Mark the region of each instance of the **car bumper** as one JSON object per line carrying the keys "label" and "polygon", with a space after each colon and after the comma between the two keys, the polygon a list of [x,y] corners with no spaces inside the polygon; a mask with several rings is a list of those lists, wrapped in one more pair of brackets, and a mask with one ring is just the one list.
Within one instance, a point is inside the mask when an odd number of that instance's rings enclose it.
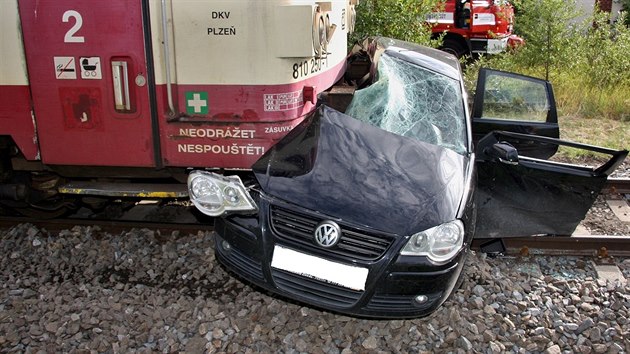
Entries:
{"label": "car bumper", "polygon": [[501,53],[505,51],[508,47],[508,37],[501,38],[492,39],[482,38],[471,38],[471,43],[473,53],[496,54]]}
{"label": "car bumper", "polygon": [[[328,310],[357,316],[391,318],[405,318],[425,316],[437,309],[448,297],[455,285],[463,267],[467,247],[448,263],[436,266],[423,257],[398,256],[407,238],[361,229],[338,221],[342,229],[356,237],[375,239],[380,238],[384,240],[375,252],[362,251],[336,252],[318,247],[303,235],[296,235],[284,231],[287,221],[295,223],[312,222],[317,223],[323,220],[322,215],[274,200],[272,204],[267,198],[259,198],[260,213],[253,217],[233,217],[217,219],[215,226],[218,235],[216,241],[216,255],[219,261],[235,274],[261,287],[286,297]],[[274,251],[278,246],[336,263],[368,270],[364,289],[358,290],[272,267]],[[426,299],[423,303],[416,300],[419,295]]]}
{"label": "car bumper", "polygon": [[484,38],[471,38],[471,43],[473,53],[496,54],[504,52],[508,49],[516,49],[524,45],[524,39],[516,35],[512,35],[504,37],[490,39]]}

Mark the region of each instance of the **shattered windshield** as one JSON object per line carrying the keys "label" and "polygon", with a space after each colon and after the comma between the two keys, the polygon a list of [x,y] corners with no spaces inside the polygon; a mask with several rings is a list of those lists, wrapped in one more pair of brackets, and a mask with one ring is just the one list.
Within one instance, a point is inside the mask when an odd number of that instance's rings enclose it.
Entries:
{"label": "shattered windshield", "polygon": [[378,79],[370,87],[356,91],[353,99],[345,113],[352,117],[393,133],[450,149],[462,155],[466,153],[466,124],[460,83],[456,80],[392,56],[382,53],[378,63]]}

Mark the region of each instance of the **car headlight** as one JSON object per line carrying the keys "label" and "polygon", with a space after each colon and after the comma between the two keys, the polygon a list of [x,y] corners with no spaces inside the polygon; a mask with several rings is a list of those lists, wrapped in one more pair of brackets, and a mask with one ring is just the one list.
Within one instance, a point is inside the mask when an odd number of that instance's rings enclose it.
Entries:
{"label": "car headlight", "polygon": [[401,255],[418,256],[426,256],[431,260],[437,263],[443,263],[453,258],[459,251],[463,245],[464,235],[464,228],[461,220],[454,220],[415,234],[411,237],[400,253]]}
{"label": "car headlight", "polygon": [[204,214],[215,217],[230,212],[257,212],[257,206],[245,188],[238,176],[225,176],[214,173],[199,171],[192,171],[188,177],[188,187],[190,199],[195,206]]}

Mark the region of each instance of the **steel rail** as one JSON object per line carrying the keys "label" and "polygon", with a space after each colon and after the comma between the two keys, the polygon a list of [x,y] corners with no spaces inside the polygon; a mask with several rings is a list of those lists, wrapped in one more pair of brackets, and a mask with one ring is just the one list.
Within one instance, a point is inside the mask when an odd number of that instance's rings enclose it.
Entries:
{"label": "steel rail", "polygon": [[171,223],[157,222],[117,220],[87,219],[35,219],[24,217],[0,217],[0,229],[8,229],[16,225],[29,223],[40,228],[44,228],[49,231],[59,231],[72,228],[76,226],[97,226],[102,230],[108,232],[120,232],[132,229],[140,229],[145,228],[162,232],[185,231],[185,232],[210,231],[214,231],[214,224],[190,223]]}
{"label": "steel rail", "polygon": [[602,190],[601,194],[630,194],[630,178],[608,178],[607,182]]}
{"label": "steel rail", "polygon": [[[541,236],[529,237],[507,238],[501,239],[505,249],[505,254],[526,256],[533,255],[578,256],[612,257],[630,257],[630,236],[612,236],[603,235],[599,236]],[[491,239],[474,239],[472,245],[472,249],[480,251],[484,245],[493,240]]]}
{"label": "steel rail", "polygon": [[[604,235],[590,236],[546,236],[507,238],[501,239],[504,254],[528,256],[526,255],[589,256],[606,257],[610,256],[621,257],[630,257],[630,236],[610,236]],[[124,220],[114,220],[82,218],[46,219],[35,219],[27,217],[0,216],[0,229],[7,229],[19,224],[29,223],[41,228],[51,231],[59,231],[77,226],[99,226],[104,232],[120,232],[134,228],[146,228],[169,233],[174,231],[187,232],[214,231],[212,219],[202,222],[191,223],[189,218],[187,222],[163,222]],[[609,178],[601,194],[630,194],[630,178]],[[473,250],[482,251],[482,246],[494,239],[474,239],[471,246]]]}
{"label": "steel rail", "polygon": [[[525,237],[497,239],[474,239],[470,248],[476,251],[482,251],[482,247],[489,242],[502,242],[504,249],[504,254],[526,256],[534,255],[567,256],[622,257],[630,257],[630,236],[613,236],[602,235],[598,236],[545,236]],[[77,226],[98,226],[103,232],[118,233],[135,228],[138,229],[145,228],[153,230],[158,230],[162,233],[171,233],[175,231],[192,233],[214,231],[213,225],[197,223],[176,223],[100,220],[72,219],[42,220],[18,217],[0,217],[0,229],[8,229],[18,224],[29,223],[49,231],[59,231]]]}

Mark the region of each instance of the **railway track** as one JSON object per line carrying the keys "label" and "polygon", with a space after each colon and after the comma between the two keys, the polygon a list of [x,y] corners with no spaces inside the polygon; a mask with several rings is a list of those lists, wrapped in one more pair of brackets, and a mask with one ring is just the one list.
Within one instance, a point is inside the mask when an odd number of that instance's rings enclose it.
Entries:
{"label": "railway track", "polygon": [[499,253],[524,256],[537,255],[564,256],[591,256],[600,258],[617,257],[630,257],[630,236],[614,236],[601,235],[597,236],[547,236],[529,237],[511,238],[491,240],[487,239],[477,239],[473,241],[472,249],[480,251],[485,251],[489,253]]}
{"label": "railway track", "polygon": [[[491,253],[501,253],[509,255],[525,256],[536,255],[571,256],[591,256],[600,258],[615,257],[630,257],[630,236],[619,236],[598,235],[594,236],[543,236],[497,239],[474,239],[472,246],[473,250]],[[214,225],[194,223],[176,223],[125,221],[88,220],[82,219],[38,220],[27,218],[13,218],[1,217],[0,222],[0,228],[5,229],[20,223],[29,223],[53,232],[71,228],[75,226],[99,226],[104,232],[117,233],[134,228],[145,228],[158,231],[165,234],[175,231],[193,233],[200,231],[212,231]]]}
{"label": "railway track", "polygon": [[[494,239],[474,239],[472,246],[473,250],[491,253],[501,253],[511,255],[527,256],[532,255],[577,256],[590,256],[602,258],[613,257],[630,257],[630,236],[616,236],[599,235],[595,236],[546,236]],[[104,232],[117,233],[134,228],[145,228],[159,231],[165,234],[175,231],[193,233],[200,231],[212,231],[214,225],[194,223],[173,223],[153,222],[92,220],[78,219],[44,220],[37,220],[29,218],[1,217],[0,222],[0,227],[5,229],[20,223],[29,223],[51,231],[58,231],[71,228],[75,226],[99,226]]]}
{"label": "railway track", "polygon": [[213,224],[189,223],[176,223],[124,220],[77,219],[37,219],[22,217],[0,217],[0,229],[4,229],[9,228],[17,224],[28,223],[52,231],[58,231],[71,228],[75,226],[97,226],[103,230],[109,232],[119,232],[135,228],[145,228],[155,230],[160,230],[161,232],[184,231],[188,232],[205,231],[213,231]]}
{"label": "railway track", "polygon": [[[26,217],[0,217],[0,227],[5,229],[20,223],[30,223],[42,228],[52,231],[57,231],[71,228],[77,225],[84,226],[99,226],[103,231],[112,232],[120,232],[134,228],[145,228],[167,233],[175,231],[195,232],[200,231],[213,231],[213,223],[211,218],[205,218],[193,215],[191,206],[180,206],[175,210],[171,210],[167,217],[155,216],[158,206],[140,204],[130,209],[123,215],[115,219],[83,217],[76,215],[61,219],[38,219]],[[585,236],[576,235],[572,236],[538,236],[500,239],[474,239],[471,249],[483,252],[525,256],[531,255],[584,256],[591,256],[603,258],[610,257],[630,257],[630,235],[623,236],[593,235]],[[613,178],[609,180],[601,194],[613,194],[626,200],[630,197],[630,179]]]}
{"label": "railway track", "polygon": [[602,194],[630,194],[630,178],[608,178],[607,183],[603,190],[602,189]]}

